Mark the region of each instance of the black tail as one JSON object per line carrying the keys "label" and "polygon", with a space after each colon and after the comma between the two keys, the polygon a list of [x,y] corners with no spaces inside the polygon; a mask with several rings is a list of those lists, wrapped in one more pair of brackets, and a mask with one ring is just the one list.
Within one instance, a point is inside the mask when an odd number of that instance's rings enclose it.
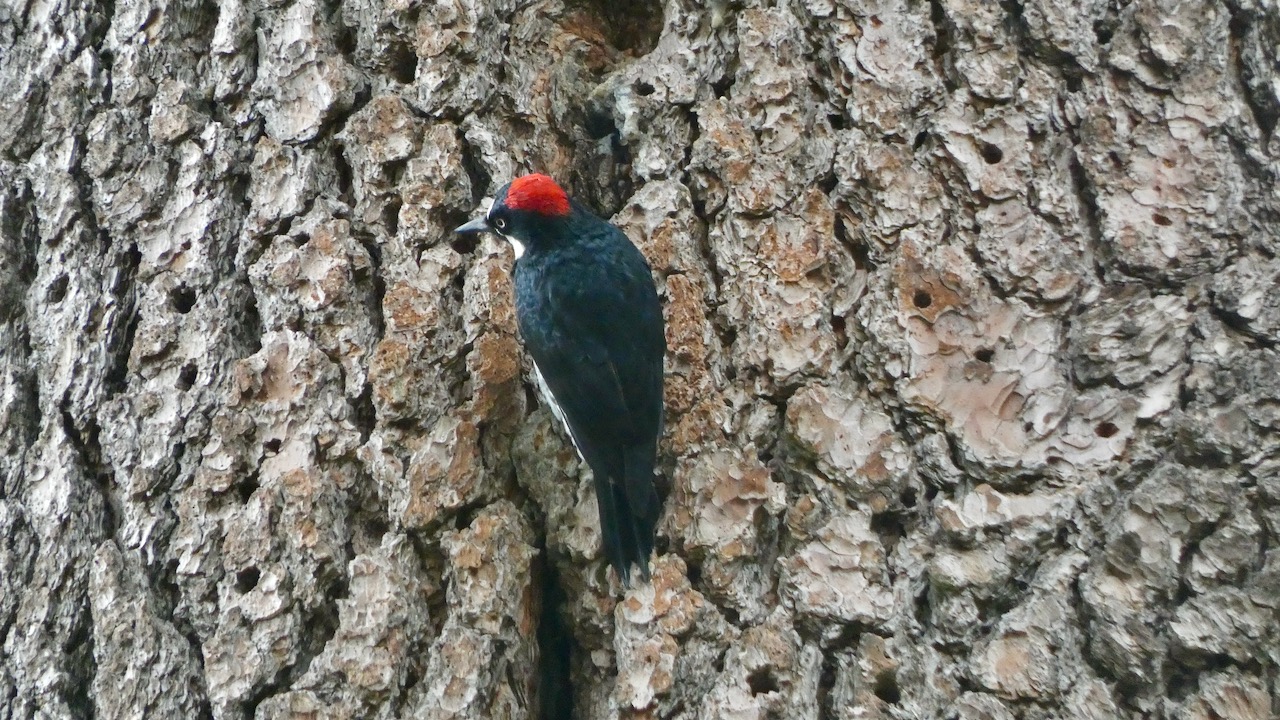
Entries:
{"label": "black tail", "polygon": [[649,559],[653,549],[655,532],[660,512],[660,503],[654,486],[653,473],[653,449],[634,447],[624,451],[623,478],[610,477],[603,473],[594,474],[605,554],[625,586],[629,586],[631,565],[637,565],[644,580],[649,581]]}

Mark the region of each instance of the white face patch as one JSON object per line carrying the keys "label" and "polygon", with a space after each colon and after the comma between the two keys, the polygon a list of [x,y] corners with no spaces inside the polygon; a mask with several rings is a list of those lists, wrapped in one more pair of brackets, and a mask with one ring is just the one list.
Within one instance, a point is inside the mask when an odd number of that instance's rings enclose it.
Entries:
{"label": "white face patch", "polygon": [[525,245],[518,240],[502,232],[498,229],[497,225],[493,223],[492,218],[493,205],[491,204],[489,209],[486,213],[486,219],[490,221],[490,226],[498,234],[509,242],[513,249],[515,259],[519,260],[525,252]]}

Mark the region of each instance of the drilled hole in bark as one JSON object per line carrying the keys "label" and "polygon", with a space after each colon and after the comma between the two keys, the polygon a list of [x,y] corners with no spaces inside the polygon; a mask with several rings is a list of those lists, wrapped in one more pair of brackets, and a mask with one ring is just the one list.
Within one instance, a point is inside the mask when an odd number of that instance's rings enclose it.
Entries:
{"label": "drilled hole in bark", "polygon": [[905,525],[902,518],[892,512],[881,512],[872,514],[871,525],[871,530],[881,536],[883,544],[887,547],[895,545],[905,534]]}
{"label": "drilled hole in bark", "polygon": [[730,607],[721,608],[721,610],[726,620],[732,625],[739,626],[741,622],[740,613],[736,610]]}
{"label": "drilled hole in bark", "polygon": [[337,32],[335,33],[334,42],[337,50],[344,56],[350,56],[357,49],[357,38],[355,28],[349,26],[342,22],[336,22]]}
{"label": "drilled hole in bark", "polygon": [[1099,20],[1094,23],[1093,29],[1099,44],[1104,45],[1110,42],[1114,33],[1114,28],[1108,23],[1102,20]]}
{"label": "drilled hole in bark", "polygon": [[389,185],[393,187],[399,186],[407,170],[408,158],[405,158],[386,162],[382,166],[382,172]]}
{"label": "drilled hole in bark", "polygon": [[526,412],[533,412],[540,404],[541,399],[534,390],[532,384],[524,384],[524,391]]}
{"label": "drilled hole in bark", "polygon": [[243,594],[253,590],[259,582],[261,573],[259,569],[255,567],[251,567],[240,571],[236,574],[235,588],[238,593]]}
{"label": "drilled hole in bark", "polygon": [[983,143],[981,150],[981,154],[984,161],[989,164],[997,164],[1003,160],[1003,151],[997,146],[991,143]]}
{"label": "drilled hole in bark", "polygon": [[1196,396],[1195,390],[1184,386],[1179,392],[1179,401],[1181,409],[1186,409],[1195,400]]}
{"label": "drilled hole in bark", "polygon": [[180,314],[187,314],[193,308],[197,298],[196,294],[192,289],[185,285],[180,285],[170,291],[169,299],[172,308]]}
{"label": "drilled hole in bark", "polygon": [[375,517],[369,517],[363,521],[362,526],[365,534],[371,544],[376,545],[380,543],[390,528],[389,524],[381,518]]}
{"label": "drilled hole in bark", "polygon": [[833,315],[831,319],[831,324],[833,333],[835,336],[838,349],[843,349],[848,345],[847,327],[847,323],[844,317],[837,315]]}
{"label": "drilled hole in bark", "polygon": [[926,290],[917,290],[913,296],[913,304],[918,308],[922,309],[930,307],[932,303],[932,297]]}
{"label": "drilled hole in bark", "polygon": [[1116,425],[1110,422],[1102,422],[1097,425],[1095,429],[1095,434],[1100,437],[1105,438],[1109,438],[1114,436],[1118,433],[1119,429]]}
{"label": "drilled hole in bark", "polygon": [[475,251],[479,243],[480,237],[480,233],[470,233],[463,235],[454,235],[450,243],[453,250],[458,253],[464,255],[468,255]]}
{"label": "drilled hole in bark", "polygon": [[69,281],[68,277],[64,274],[57,277],[50,285],[46,294],[46,299],[49,304],[55,304],[61,302],[65,297]]}
{"label": "drilled hole in bark", "polygon": [[648,53],[655,48],[663,28],[663,3],[656,0],[646,0],[638,2],[614,2],[610,0],[568,0],[565,4],[567,9],[579,9],[595,20],[599,31],[618,49],[640,56]]}
{"label": "drilled hole in bark", "polygon": [[351,192],[353,185],[353,171],[349,163],[341,146],[335,145],[333,151],[334,166],[337,173],[337,186],[339,199],[347,199]]}
{"label": "drilled hole in bark", "polygon": [[931,625],[932,613],[932,608],[929,593],[927,585],[913,601],[916,619],[923,625],[927,627]]}
{"label": "drilled hole in bark", "polygon": [[1228,27],[1232,38],[1239,39],[1243,38],[1247,32],[1250,26],[1250,18],[1248,14],[1244,13],[1233,13],[1229,21]]}
{"label": "drilled hole in bark", "polygon": [[974,356],[979,362],[990,363],[994,356],[994,350],[989,348],[981,348],[976,351]]}
{"label": "drilled hole in bark", "polygon": [[1157,212],[1153,214],[1152,218],[1154,223],[1159,226],[1166,227],[1172,225],[1172,220],[1167,216]]}
{"label": "drilled hole in bark", "polygon": [[651,83],[640,81],[634,87],[634,92],[638,95],[643,97],[652,95],[655,91],[655,87]]}
{"label": "drilled hole in bark", "polygon": [[273,438],[264,442],[264,448],[269,452],[273,454],[278,453],[282,445],[282,441],[278,438]]}
{"label": "drilled hole in bark", "polygon": [[778,692],[780,688],[777,679],[770,668],[759,668],[749,674],[747,680],[753,696],[774,692]]}
{"label": "drilled hole in bark", "polygon": [[176,382],[175,387],[181,391],[189,390],[193,386],[197,376],[198,368],[194,362],[186,364],[181,368]]}
{"label": "drilled hole in bark", "polygon": [[242,504],[248,503],[252,496],[259,486],[257,473],[245,478],[240,482],[236,484],[234,489],[239,499]]}
{"label": "drilled hole in bark", "polygon": [[722,98],[726,96],[733,85],[735,81],[735,77],[731,74],[727,74],[726,76],[717,81],[712,83],[712,89],[716,98]]}
{"label": "drilled hole in bark", "polygon": [[929,136],[927,131],[921,131],[913,138],[912,147],[913,151],[918,150],[925,144]]}
{"label": "drilled hole in bark", "polygon": [[403,84],[409,84],[414,81],[419,58],[414,49],[407,44],[396,44],[392,50],[388,69],[395,80]]}
{"label": "drilled hole in bark", "polygon": [[834,113],[832,114],[828,114],[828,121],[832,129],[837,130],[843,130],[847,126],[846,121],[843,115]]}
{"label": "drilled hole in bark", "polygon": [[891,704],[898,704],[901,699],[901,693],[896,678],[896,673],[890,671],[880,674],[876,679],[874,690],[877,697],[886,703]]}
{"label": "drilled hole in bark", "polygon": [[584,112],[584,125],[589,137],[596,140],[608,137],[618,130],[608,109],[602,107],[590,106]]}
{"label": "drilled hole in bark", "polygon": [[390,235],[395,237],[398,233],[398,224],[400,212],[402,208],[402,200],[398,197],[393,197],[388,200],[381,213],[383,223]]}
{"label": "drilled hole in bark", "polygon": [[917,503],[917,494],[914,488],[907,488],[900,494],[900,499],[904,507],[909,508],[915,507]]}

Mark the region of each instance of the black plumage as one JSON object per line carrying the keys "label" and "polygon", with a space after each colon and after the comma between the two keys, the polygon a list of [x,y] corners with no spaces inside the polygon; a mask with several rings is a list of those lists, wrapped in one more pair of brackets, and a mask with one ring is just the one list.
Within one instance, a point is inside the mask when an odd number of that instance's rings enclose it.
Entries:
{"label": "black plumage", "polygon": [[661,309],[648,263],[624,233],[571,200],[545,175],[521,177],[500,191],[488,216],[458,228],[462,232],[493,229],[508,238],[517,249],[514,277],[517,318],[522,339],[533,360],[542,392],[568,431],[577,450],[593,471],[605,553],[625,585],[635,564],[646,581],[660,507],[653,476],[657,442],[663,423],[663,360],[665,341]]}

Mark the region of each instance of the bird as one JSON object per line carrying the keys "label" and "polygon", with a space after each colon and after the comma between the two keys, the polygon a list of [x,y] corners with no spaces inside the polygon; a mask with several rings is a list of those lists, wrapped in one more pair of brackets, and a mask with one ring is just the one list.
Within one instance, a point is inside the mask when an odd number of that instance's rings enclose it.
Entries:
{"label": "bird", "polygon": [[626,588],[630,586],[631,568],[636,565],[644,581],[650,581],[649,564],[661,507],[654,480],[658,441],[663,431],[663,362],[666,346],[662,309],[650,266],[643,254],[620,229],[599,217],[570,196],[548,175],[537,173],[518,176],[498,191],[488,213],[455,229],[460,234],[494,232],[509,242],[514,252],[513,281],[518,328],[543,400],[565,429],[580,457],[591,469],[596,493],[604,554]]}

